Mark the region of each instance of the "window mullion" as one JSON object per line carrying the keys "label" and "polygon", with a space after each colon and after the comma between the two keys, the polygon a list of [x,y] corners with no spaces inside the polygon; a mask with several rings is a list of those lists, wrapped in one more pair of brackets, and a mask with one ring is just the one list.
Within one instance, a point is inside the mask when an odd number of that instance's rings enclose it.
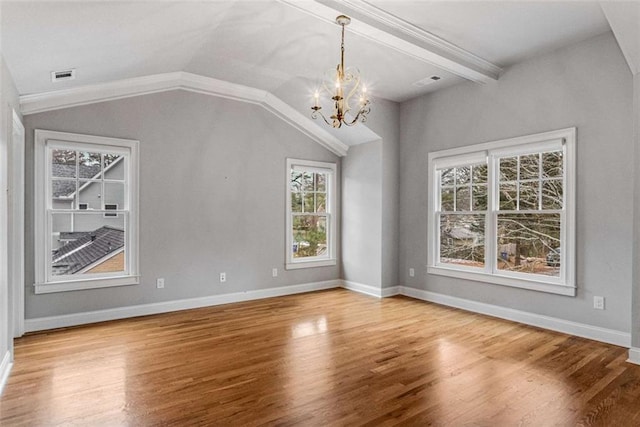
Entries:
{"label": "window mullion", "polygon": [[497,257],[497,247],[496,224],[497,220],[496,211],[499,207],[499,172],[496,166],[496,157],[489,154],[487,163],[487,214],[485,220],[485,272],[490,273],[497,271],[496,261]]}

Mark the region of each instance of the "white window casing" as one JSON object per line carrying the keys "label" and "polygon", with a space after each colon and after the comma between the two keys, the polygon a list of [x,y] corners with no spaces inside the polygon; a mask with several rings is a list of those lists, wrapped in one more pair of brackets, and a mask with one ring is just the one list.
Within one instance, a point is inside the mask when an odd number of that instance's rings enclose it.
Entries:
{"label": "white window casing", "polygon": [[[576,127],[554,131],[429,153],[428,242],[427,273],[471,280],[564,295],[575,296],[576,290],[575,267],[575,221]],[[468,266],[452,263],[440,262],[440,237],[441,233],[439,220],[440,204],[441,197],[440,170],[479,164],[487,164],[487,210],[478,212],[472,210],[460,214],[484,216],[484,266]],[[558,276],[551,276],[498,269],[498,217],[501,213],[505,215],[521,213],[560,215],[560,270]],[[562,188],[563,192],[562,209],[504,211],[500,211],[498,166],[500,158],[542,153],[561,150],[563,163]]]}
{"label": "white window casing", "polygon": [[[35,242],[35,280],[34,289],[36,294],[139,284],[138,256],[138,183],[139,141],[43,130],[35,130],[35,222],[34,226]],[[56,236],[52,218],[56,215],[70,217],[72,225],[77,215],[85,215],[85,219],[92,215],[112,219],[111,215],[122,216],[124,227],[124,246],[120,252],[124,252],[124,270],[119,271],[85,274],[85,269],[78,274],[54,275],[52,271],[52,236]],[[101,185],[98,196],[103,209],[87,209],[87,203],[75,203],[68,207],[61,208],[52,206],[52,150],[67,150],[81,152],[106,153],[119,156],[117,160],[122,160],[123,179],[107,179],[104,174],[109,168],[102,164],[104,156],[100,157],[101,178],[83,178],[76,174],[78,192],[82,189],[80,181]],[[116,181],[123,189],[122,200],[124,204],[113,210],[105,210],[104,193],[105,185]],[[74,193],[71,198],[79,201],[79,195]]]}
{"label": "white window casing", "polygon": [[[336,244],[337,234],[336,229],[337,225],[336,220],[336,164],[316,161],[292,159],[287,159],[286,164],[286,209],[285,266],[287,270],[295,269],[336,265]],[[294,257],[293,216],[298,215],[305,215],[309,212],[298,213],[292,212],[292,191],[291,180],[292,172],[320,173],[326,176],[326,208],[324,213],[312,213],[326,218],[326,228],[327,249],[325,254],[318,256]]]}

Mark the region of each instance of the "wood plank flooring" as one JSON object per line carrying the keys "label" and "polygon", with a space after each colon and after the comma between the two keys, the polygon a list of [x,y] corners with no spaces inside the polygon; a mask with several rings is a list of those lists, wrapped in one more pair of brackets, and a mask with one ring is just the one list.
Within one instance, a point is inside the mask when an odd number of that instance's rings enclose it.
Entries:
{"label": "wood plank flooring", "polygon": [[260,425],[299,426],[415,425],[422,426],[640,426],[640,367],[626,362],[627,349],[401,297],[378,299],[340,289],[150,316],[28,335],[16,341],[14,368],[0,400],[0,426],[210,426],[215,425],[256,426]]}

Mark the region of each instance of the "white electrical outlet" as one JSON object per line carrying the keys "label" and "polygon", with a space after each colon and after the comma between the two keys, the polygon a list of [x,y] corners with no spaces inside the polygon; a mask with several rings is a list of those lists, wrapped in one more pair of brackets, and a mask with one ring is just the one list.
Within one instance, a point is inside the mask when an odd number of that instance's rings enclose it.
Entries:
{"label": "white electrical outlet", "polygon": [[220,282],[226,282],[226,273],[222,272],[219,277],[220,278]]}
{"label": "white electrical outlet", "polygon": [[278,275],[278,270],[277,268],[273,268],[272,271],[272,277],[277,277]]}
{"label": "white electrical outlet", "polygon": [[593,303],[594,310],[595,309],[604,310],[605,306],[605,300],[603,296],[594,296]]}
{"label": "white electrical outlet", "polygon": [[414,268],[409,268],[409,276],[411,277],[415,277],[415,272]]}
{"label": "white electrical outlet", "polygon": [[157,278],[156,285],[157,289],[161,289],[165,287],[165,279],[163,278]]}

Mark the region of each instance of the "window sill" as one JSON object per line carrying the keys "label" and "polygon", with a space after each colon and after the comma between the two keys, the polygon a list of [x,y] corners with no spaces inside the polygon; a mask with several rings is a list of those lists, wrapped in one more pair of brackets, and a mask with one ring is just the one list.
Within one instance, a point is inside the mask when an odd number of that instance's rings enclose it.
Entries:
{"label": "window sill", "polygon": [[432,274],[494,284],[549,293],[570,296],[576,296],[576,287],[557,283],[537,280],[529,280],[518,278],[503,276],[472,271],[464,271],[438,266],[427,266],[427,273]]}
{"label": "window sill", "polygon": [[139,276],[121,276],[119,277],[115,277],[79,280],[58,282],[38,283],[34,284],[34,290],[35,294],[41,294],[92,289],[132,285],[139,284]]}
{"label": "window sill", "polygon": [[306,261],[302,261],[290,262],[285,265],[286,270],[290,270],[307,268],[320,267],[331,266],[335,266],[337,263],[336,259],[325,259],[327,260]]}

